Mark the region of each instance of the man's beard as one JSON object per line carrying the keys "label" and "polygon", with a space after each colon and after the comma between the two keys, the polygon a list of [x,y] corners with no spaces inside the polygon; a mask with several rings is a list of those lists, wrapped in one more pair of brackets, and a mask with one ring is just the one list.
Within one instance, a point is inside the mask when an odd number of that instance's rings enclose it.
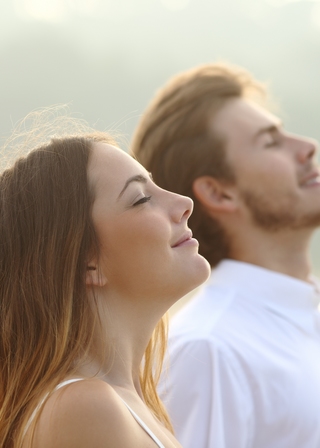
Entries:
{"label": "man's beard", "polygon": [[319,209],[302,215],[296,208],[298,201],[297,197],[294,194],[288,193],[281,198],[280,201],[278,196],[274,201],[272,199],[267,193],[261,194],[251,191],[241,191],[241,195],[244,202],[250,211],[253,221],[261,228],[274,232],[287,229],[295,230],[307,228],[315,228],[320,226],[320,205]]}

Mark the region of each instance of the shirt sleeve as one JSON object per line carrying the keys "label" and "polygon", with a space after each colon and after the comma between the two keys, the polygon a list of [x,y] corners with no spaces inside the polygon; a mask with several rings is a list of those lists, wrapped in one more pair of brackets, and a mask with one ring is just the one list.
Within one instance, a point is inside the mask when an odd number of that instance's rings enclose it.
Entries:
{"label": "shirt sleeve", "polygon": [[170,353],[168,369],[164,372],[160,387],[160,394],[172,420],[176,436],[184,448],[251,448],[253,418],[251,398],[251,393],[248,389],[246,380],[243,376],[240,365],[225,348],[216,346],[212,341],[204,340],[198,340],[176,345]]}

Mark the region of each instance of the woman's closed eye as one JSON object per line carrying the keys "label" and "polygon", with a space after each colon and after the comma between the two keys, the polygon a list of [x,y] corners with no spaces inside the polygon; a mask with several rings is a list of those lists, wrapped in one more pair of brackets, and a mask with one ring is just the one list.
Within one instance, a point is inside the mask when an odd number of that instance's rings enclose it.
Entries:
{"label": "woman's closed eye", "polygon": [[136,206],[144,203],[149,201],[151,198],[151,196],[145,196],[134,203],[133,206]]}

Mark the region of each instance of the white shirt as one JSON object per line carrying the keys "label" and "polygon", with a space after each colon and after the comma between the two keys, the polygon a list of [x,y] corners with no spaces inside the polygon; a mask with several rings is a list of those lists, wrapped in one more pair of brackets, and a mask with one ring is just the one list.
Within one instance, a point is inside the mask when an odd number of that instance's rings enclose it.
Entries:
{"label": "white shirt", "polygon": [[178,439],[184,448],[320,448],[320,315],[318,309],[320,296],[313,284],[245,263],[224,259],[212,273],[211,277],[204,287],[172,320],[169,341],[169,368],[163,375],[160,392],[171,417]]}

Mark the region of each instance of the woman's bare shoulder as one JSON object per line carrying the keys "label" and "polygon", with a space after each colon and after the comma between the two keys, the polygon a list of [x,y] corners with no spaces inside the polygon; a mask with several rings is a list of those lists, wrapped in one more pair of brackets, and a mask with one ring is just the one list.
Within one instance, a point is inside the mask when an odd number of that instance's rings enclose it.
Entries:
{"label": "woman's bare shoulder", "polygon": [[36,427],[33,448],[39,448],[45,446],[49,448],[104,448],[133,447],[138,446],[141,433],[136,423],[113,388],[105,382],[96,379],[80,380],[65,386],[53,393],[44,406]]}

